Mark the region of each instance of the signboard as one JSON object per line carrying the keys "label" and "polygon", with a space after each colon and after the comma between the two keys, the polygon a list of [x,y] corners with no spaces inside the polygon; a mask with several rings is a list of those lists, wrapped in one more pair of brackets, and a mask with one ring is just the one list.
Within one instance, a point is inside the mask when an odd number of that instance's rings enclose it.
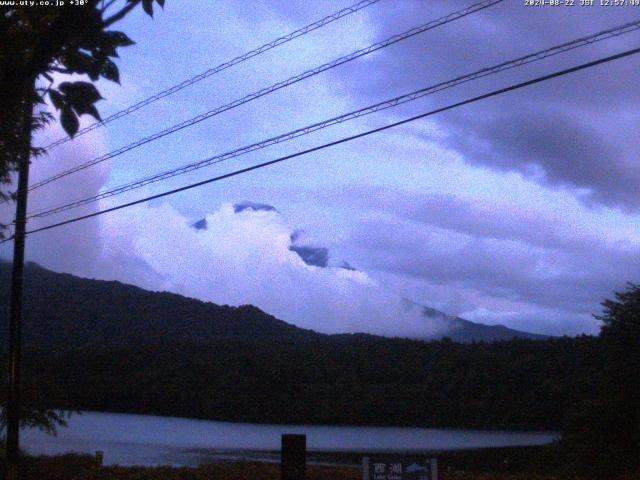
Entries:
{"label": "signboard", "polygon": [[363,480],[437,480],[437,460],[423,457],[363,457]]}

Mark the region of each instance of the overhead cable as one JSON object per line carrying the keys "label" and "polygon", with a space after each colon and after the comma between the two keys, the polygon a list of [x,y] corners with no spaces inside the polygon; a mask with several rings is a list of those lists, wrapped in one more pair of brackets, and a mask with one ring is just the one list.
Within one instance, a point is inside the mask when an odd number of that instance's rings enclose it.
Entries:
{"label": "overhead cable", "polygon": [[640,29],[640,20],[637,20],[543,50],[523,56],[424,88],[341,115],[239,148],[173,169],[152,175],[139,180],[104,191],[92,196],[79,199],[30,214],[27,218],[41,218],[82,206],[108,197],[112,197],[144,186],[184,174],[246,154],[273,145],[294,139],[328,127],[416,100],[428,95],[490,75],[538,61],[565,52]]}
{"label": "overhead cable", "polygon": [[146,144],[201,122],[219,114],[225,112],[316,75],[404,40],[472,14],[504,1],[505,0],[486,0],[409,30],[403,33],[395,35],[384,40],[294,76],[224,105],[177,124],[164,130],[143,138],[104,155],[47,178],[30,186],[30,191],[67,176],[125,153]]}
{"label": "overhead cable", "polygon": [[44,150],[49,150],[89,132],[130,114],[152,103],[175,93],[231,67],[241,63],[329,24],[337,20],[359,11],[381,0],[364,0],[352,5],[310,24],[223,63],[204,72],[194,76],[178,84],[172,86],[90,125],[81,129],[72,137],[66,136],[45,146]]}
{"label": "overhead cable", "polygon": [[236,176],[315,152],[377,133],[424,118],[482,100],[536,84],[626,57],[640,53],[640,47],[630,50],[549,74],[516,84],[440,108],[380,127],[288,155],[201,181],[185,186],[153,195],[120,205],[45,226],[28,231],[27,235],[51,229],[126,208],[181,192]]}

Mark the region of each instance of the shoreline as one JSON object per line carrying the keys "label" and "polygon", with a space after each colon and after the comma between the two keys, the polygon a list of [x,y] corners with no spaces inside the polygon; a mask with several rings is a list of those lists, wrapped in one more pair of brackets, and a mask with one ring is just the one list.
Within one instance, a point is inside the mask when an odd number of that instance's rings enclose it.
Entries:
{"label": "shoreline", "polygon": [[[182,480],[197,478],[215,478],[221,480],[280,480],[280,461],[270,463],[241,460],[233,461],[222,461],[191,467],[176,467],[165,465],[151,467],[139,466],[98,465],[94,456],[68,454],[53,456],[24,456],[25,480],[50,480],[62,478],[74,478],[78,480],[92,480],[96,478],[107,480]],[[548,460],[556,457],[551,447],[512,447],[510,448],[489,448],[476,450],[434,453],[438,463],[441,480],[515,480],[534,479],[538,480],[569,479],[576,480],[581,477],[558,475],[555,462]],[[360,480],[362,476],[361,465],[362,455],[358,454],[358,464],[337,465],[316,465],[307,463],[307,480]],[[343,452],[334,456],[334,460],[342,459],[356,455],[352,452]],[[4,469],[4,461],[0,466]]]}
{"label": "shoreline", "polygon": [[251,424],[98,412],[85,412],[68,419],[69,427],[59,429],[57,437],[51,437],[34,429],[24,431],[22,444],[27,452],[34,455],[58,455],[70,452],[94,455],[96,450],[103,451],[105,464],[136,465],[150,466],[168,464],[179,466],[195,466],[207,463],[229,461],[257,461],[266,463],[279,461],[281,436],[288,433],[305,434],[307,438],[307,450],[310,464],[326,464],[359,465],[363,456],[375,454],[398,455],[438,455],[442,452],[499,448],[519,448],[553,444],[558,437],[549,433],[537,434],[526,434],[511,432],[486,432],[471,430],[451,430],[397,427],[349,427],[278,424]]}
{"label": "shoreline", "polygon": [[[547,445],[496,447],[466,448],[439,450],[404,450],[400,449],[390,450],[344,451],[307,450],[307,465],[322,466],[332,466],[352,468],[361,468],[363,457],[382,456],[399,456],[437,458],[475,457],[490,454],[500,454],[511,455],[521,453],[539,451],[551,448],[554,444]],[[206,462],[199,465],[219,463],[253,463],[280,464],[280,450],[217,450],[195,449],[193,450],[185,450],[185,453],[191,453],[208,457],[213,461]]]}

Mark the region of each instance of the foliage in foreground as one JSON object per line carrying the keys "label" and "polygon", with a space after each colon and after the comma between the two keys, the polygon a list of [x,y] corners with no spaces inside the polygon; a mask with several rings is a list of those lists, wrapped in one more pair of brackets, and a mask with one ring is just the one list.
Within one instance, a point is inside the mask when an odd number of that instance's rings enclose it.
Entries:
{"label": "foliage in foreground", "polygon": [[[280,480],[280,467],[276,464],[254,463],[222,463],[193,467],[172,467],[168,466],[152,467],[124,467],[116,466],[98,467],[92,456],[70,455],[55,456],[26,457],[24,464],[24,480]],[[308,466],[307,473],[307,480],[360,480],[361,476],[360,471],[356,468]],[[0,474],[4,474],[4,462],[0,466]]]}
{"label": "foliage in foreground", "polygon": [[[184,467],[176,468],[168,466],[152,467],[122,467],[118,466],[98,467],[92,457],[79,455],[65,455],[52,457],[25,457],[24,480],[280,480],[280,468],[278,464],[255,463],[220,463],[195,467]],[[444,463],[439,475],[440,480],[583,480],[587,477],[566,473],[536,473],[529,470],[521,470],[508,472],[485,470],[449,468]],[[358,480],[362,478],[361,469],[354,467],[314,466],[310,464],[307,468],[307,480]],[[628,475],[608,479],[611,480],[633,480],[639,478]],[[4,474],[4,462],[0,462],[0,474]]]}
{"label": "foliage in foreground", "polygon": [[[103,79],[120,83],[119,69],[114,61],[118,56],[118,50],[134,43],[124,32],[109,29],[140,5],[152,17],[154,1],[163,8],[164,0],[127,0],[123,2],[92,0],[84,0],[81,5],[53,8],[28,2],[18,2],[1,8],[0,23],[0,94],[3,98],[0,113],[0,202],[13,200],[12,183],[19,166],[33,157],[44,154],[44,149],[32,145],[33,132],[42,128],[55,118],[47,109],[47,100],[58,110],[61,124],[68,135],[74,136],[80,127],[79,118],[83,115],[89,115],[100,121],[100,116],[95,105],[102,97],[94,85],[88,81],[59,81],[65,77],[72,80],[78,75],[92,81]],[[0,240],[7,226],[0,224]]]}
{"label": "foliage in foreground", "polygon": [[602,302],[603,314],[595,317],[603,322],[600,338],[603,361],[597,371],[597,387],[593,396],[586,398],[570,419],[565,435],[564,445],[572,463],[580,470],[588,470],[599,478],[609,478],[615,474],[640,472],[640,285],[630,283],[625,291],[616,293],[615,299]]}

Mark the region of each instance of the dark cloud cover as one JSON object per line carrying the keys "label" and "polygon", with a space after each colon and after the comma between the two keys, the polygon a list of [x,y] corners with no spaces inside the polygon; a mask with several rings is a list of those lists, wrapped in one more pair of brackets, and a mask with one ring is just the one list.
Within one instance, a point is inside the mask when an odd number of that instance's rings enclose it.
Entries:
{"label": "dark cloud cover", "polygon": [[[640,137],[632,132],[640,121],[637,107],[640,102],[640,91],[635,84],[638,58],[633,57],[486,101],[438,116],[435,120],[445,131],[443,144],[460,152],[468,163],[487,165],[498,170],[517,171],[550,186],[567,186],[584,189],[583,201],[633,211],[640,209],[640,197],[637,192],[640,181]],[[522,2],[508,1],[484,11],[409,40],[400,47],[385,49],[367,62],[352,65],[334,74],[338,80],[351,87],[351,96],[358,105],[370,103],[371,98],[381,99],[429,85],[637,19],[639,11],[631,8],[577,7],[562,10],[551,8],[526,8]],[[536,64],[488,78],[438,95],[422,103],[422,110],[443,105],[520,81],[637,46],[640,33],[635,33],[563,54]],[[375,13],[379,39],[404,30],[409,26],[465,6],[470,2],[435,2],[403,1],[390,4],[381,3]],[[357,89],[353,84],[353,78],[358,78]]]}
{"label": "dark cloud cover", "polygon": [[[628,238],[615,222],[600,224],[601,218],[596,215],[590,217],[583,212],[554,210],[553,206],[528,205],[524,200],[497,199],[493,201],[471,200],[451,194],[419,192],[409,190],[359,186],[340,191],[328,192],[326,197],[336,202],[352,205],[363,212],[352,233],[349,243],[354,250],[352,258],[368,272],[385,272],[399,278],[410,276],[421,282],[442,287],[447,291],[476,292],[485,297],[534,306],[539,310],[538,321],[544,316],[555,319],[563,325],[587,325],[591,315],[600,311],[599,302],[623,288],[626,282],[640,277],[640,246],[636,236]],[[437,305],[439,309],[459,315],[474,309],[472,300],[461,295],[453,304]],[[531,329],[535,313],[524,312],[505,314],[503,321],[513,325],[515,319],[528,320],[519,327]],[[548,330],[558,333],[560,329]]]}

